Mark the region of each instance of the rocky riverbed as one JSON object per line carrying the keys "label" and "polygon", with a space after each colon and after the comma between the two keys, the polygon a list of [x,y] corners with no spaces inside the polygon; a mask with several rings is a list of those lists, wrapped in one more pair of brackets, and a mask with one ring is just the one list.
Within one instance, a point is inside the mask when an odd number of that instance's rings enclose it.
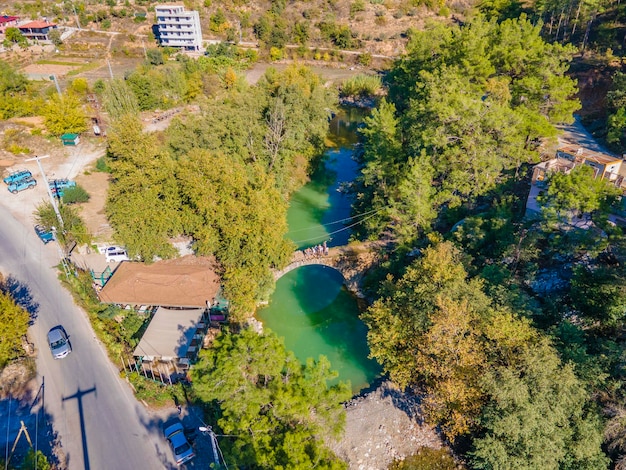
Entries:
{"label": "rocky riverbed", "polygon": [[340,441],[329,442],[329,447],[341,458],[347,462],[351,470],[382,470],[387,468],[394,459],[402,459],[414,453],[421,447],[441,448],[443,444],[440,438],[433,428],[422,422],[418,398],[403,393],[389,382],[384,382],[374,390],[352,400],[346,404],[347,417],[345,433]]}

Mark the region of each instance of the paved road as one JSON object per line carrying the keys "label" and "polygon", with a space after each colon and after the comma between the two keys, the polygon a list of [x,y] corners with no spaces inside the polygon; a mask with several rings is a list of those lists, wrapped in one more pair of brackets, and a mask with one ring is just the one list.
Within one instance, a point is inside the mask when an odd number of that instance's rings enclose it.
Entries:
{"label": "paved road", "polygon": [[[48,423],[59,436],[69,469],[137,469],[164,469],[177,468],[171,461],[171,453],[161,435],[161,421],[150,417],[133,396],[127,385],[119,377],[117,371],[109,361],[102,346],[97,341],[85,314],[74,303],[68,292],[59,285],[54,267],[59,258],[55,244],[44,245],[36,237],[31,227],[24,227],[5,208],[0,206],[0,270],[6,275],[12,276],[24,287],[28,289],[36,318],[30,330],[30,336],[37,349],[37,382],[39,386],[45,381],[43,404]],[[54,361],[47,347],[46,334],[49,329],[59,324],[63,325],[70,336],[73,353],[64,359]]]}

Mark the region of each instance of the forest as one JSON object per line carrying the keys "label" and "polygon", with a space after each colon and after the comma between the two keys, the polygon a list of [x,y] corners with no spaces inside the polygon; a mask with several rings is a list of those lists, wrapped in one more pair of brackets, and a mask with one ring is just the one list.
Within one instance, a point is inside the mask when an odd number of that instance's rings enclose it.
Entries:
{"label": "forest", "polygon": [[[365,279],[371,303],[363,313],[371,352],[389,378],[408,393],[420,395],[425,420],[440,430],[456,460],[449,465],[480,469],[626,469],[625,343],[626,299],[626,246],[623,229],[609,221],[609,215],[621,211],[622,191],[594,177],[587,167],[550,175],[538,218],[526,218],[524,209],[532,166],[551,156],[560,124],[571,123],[581,106],[571,69],[587,57],[609,64],[623,43],[618,23],[624,7],[596,2],[547,2],[530,6],[515,2],[486,1],[460,21],[431,21],[407,32],[407,49],[383,74],[384,94],[361,128],[360,174],[351,186],[354,214],[375,213],[354,231],[353,239],[389,238],[394,246],[389,258]],[[288,197],[305,183],[323,155],[329,116],[337,106],[339,92],[306,67],[296,63],[282,72],[270,69],[255,86],[247,84],[240,73],[255,57],[233,45],[221,45],[197,60],[155,49],[148,50],[144,63],[121,79],[96,82],[91,88],[79,78],[60,96],[45,93],[6,63],[0,63],[0,116],[43,115],[50,135],[84,131],[87,116],[80,110],[89,89],[100,96],[110,119],[107,156],[99,165],[111,175],[106,211],[118,242],[143,261],[176,256],[170,239],[181,234],[192,239],[195,253],[217,257],[226,295],[231,302],[233,323],[202,356],[193,373],[193,392],[221,433],[238,436],[224,443],[226,462],[252,468],[346,468],[324,445],[328,437],[341,435],[345,414],[342,404],[351,397],[346,384],[327,385],[336,376],[323,356],[301,365],[273,334],[260,335],[245,326],[259,301],[266,300],[274,288],[271,270],[286,265],[295,247],[286,238]],[[583,116],[596,136],[617,153],[626,145],[626,76],[617,70],[611,77],[604,110]],[[283,3],[277,2],[249,28],[265,46],[280,48],[292,37],[281,33]],[[139,112],[193,104],[194,108],[177,116],[165,132],[144,133]],[[328,38],[345,48],[357,47],[349,30],[327,28]],[[88,236],[71,206],[63,206],[79,240]],[[429,469],[423,458],[394,463],[396,469]],[[14,357],[15,342],[3,342],[1,361]],[[574,220],[584,215],[593,223],[586,229],[575,227]],[[42,223],[51,217],[49,207],[38,211]],[[361,93],[354,82],[343,86],[356,96]],[[303,25],[292,30],[307,40]]]}

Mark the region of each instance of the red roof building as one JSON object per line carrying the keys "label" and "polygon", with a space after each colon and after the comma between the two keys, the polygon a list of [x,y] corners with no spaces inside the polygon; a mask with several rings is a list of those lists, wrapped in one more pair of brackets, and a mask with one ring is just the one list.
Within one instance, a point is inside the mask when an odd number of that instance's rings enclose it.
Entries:
{"label": "red roof building", "polygon": [[11,16],[3,15],[4,16],[0,16],[0,34],[4,33],[7,27],[13,27],[17,26],[18,21],[19,17],[15,16]]}
{"label": "red roof building", "polygon": [[20,25],[18,27],[22,33],[27,39],[34,40],[42,40],[46,41],[49,40],[48,34],[52,29],[56,29],[58,25],[44,21],[33,21],[28,23]]}

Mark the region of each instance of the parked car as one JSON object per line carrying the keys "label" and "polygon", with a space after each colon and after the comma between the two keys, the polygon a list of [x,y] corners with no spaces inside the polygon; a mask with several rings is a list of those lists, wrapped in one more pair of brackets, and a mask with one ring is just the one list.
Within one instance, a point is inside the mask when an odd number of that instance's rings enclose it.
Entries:
{"label": "parked car", "polygon": [[7,177],[4,178],[4,183],[8,185],[15,182],[19,181],[23,179],[30,178],[32,177],[32,173],[28,170],[19,170],[11,172]]}
{"label": "parked car", "polygon": [[54,187],[52,187],[51,190],[52,195],[57,198],[59,199],[63,197],[64,196],[64,192],[63,189]]}
{"label": "parked car", "polygon": [[72,351],[69,339],[63,327],[59,325],[51,329],[48,333],[47,337],[50,349],[54,359],[61,359],[67,356]]}
{"label": "parked car", "polygon": [[54,240],[54,235],[52,231],[48,230],[44,227],[41,225],[35,225],[34,229],[37,235],[44,243],[45,244]]}
{"label": "parked car", "polygon": [[105,249],[106,262],[115,262],[128,261],[129,259],[128,255],[125,249],[121,247],[117,246],[110,246]]}
{"label": "parked car", "polygon": [[183,425],[179,419],[174,419],[164,424],[164,434],[172,449],[177,464],[182,464],[190,460],[196,456],[184,433]]}
{"label": "parked car", "polygon": [[76,186],[76,182],[72,180],[64,179],[55,179],[49,181],[49,187],[52,189],[56,188],[59,189],[74,187]]}
{"label": "parked car", "polygon": [[13,182],[8,185],[8,189],[11,193],[16,194],[21,191],[26,189],[30,189],[34,188],[37,184],[36,180],[31,177],[19,180]]}

